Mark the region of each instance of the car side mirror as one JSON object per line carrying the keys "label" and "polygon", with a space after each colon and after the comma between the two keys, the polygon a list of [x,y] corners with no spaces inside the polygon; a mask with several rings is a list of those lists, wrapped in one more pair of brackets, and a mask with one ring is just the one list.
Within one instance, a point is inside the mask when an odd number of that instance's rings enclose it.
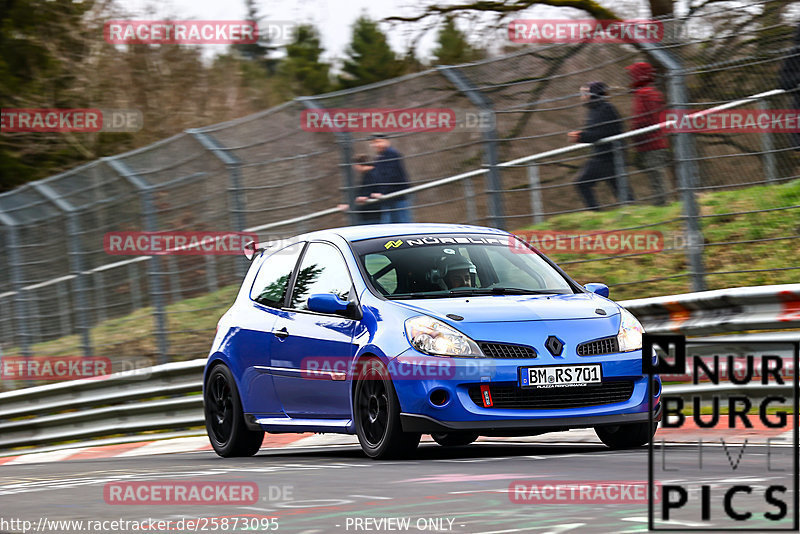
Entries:
{"label": "car side mirror", "polygon": [[260,248],[256,242],[257,241],[249,241],[244,245],[243,249],[245,257],[249,260],[252,261],[255,256],[264,250],[264,248]]}
{"label": "car side mirror", "polygon": [[584,285],[585,289],[592,293],[608,298],[609,296],[609,289],[607,285],[600,283],[588,283]]}
{"label": "car side mirror", "polygon": [[351,304],[347,301],[339,299],[337,296],[331,293],[323,293],[319,294],[313,294],[308,298],[307,305],[309,310],[314,312],[330,314],[346,314],[352,309]]}

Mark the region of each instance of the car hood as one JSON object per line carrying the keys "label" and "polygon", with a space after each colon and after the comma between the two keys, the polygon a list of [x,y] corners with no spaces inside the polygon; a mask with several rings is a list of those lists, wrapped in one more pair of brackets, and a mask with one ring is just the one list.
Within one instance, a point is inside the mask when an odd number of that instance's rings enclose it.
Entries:
{"label": "car hood", "polygon": [[448,318],[447,314],[462,316],[464,323],[536,321],[605,318],[619,314],[619,306],[609,300],[591,293],[563,295],[503,295],[475,296],[434,299],[422,299],[393,301],[399,305],[417,312],[433,316],[446,322],[457,326],[461,321]]}

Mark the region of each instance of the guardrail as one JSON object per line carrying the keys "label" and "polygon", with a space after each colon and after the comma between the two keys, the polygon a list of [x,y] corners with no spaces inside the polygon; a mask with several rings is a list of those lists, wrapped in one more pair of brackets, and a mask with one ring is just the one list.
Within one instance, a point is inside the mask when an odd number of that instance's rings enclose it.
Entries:
{"label": "guardrail", "polygon": [[[200,358],[114,374],[96,379],[86,379],[20,389],[0,394],[0,455],[18,454],[21,447],[35,447],[62,442],[82,440],[120,434],[162,430],[181,430],[204,425],[201,394],[202,371],[207,359]],[[758,329],[785,329],[800,325],[800,284],[792,284],[720,290],[624,301],[619,302],[637,316],[650,333],[672,332],[687,335],[709,334]],[[709,391],[709,385],[669,385],[664,388],[665,393],[687,397]],[[744,392],[759,393],[758,386],[735,386]],[[715,391],[722,392],[726,387],[717,387]]]}
{"label": "guardrail", "polygon": [[0,395],[0,450],[24,446],[35,446],[62,441],[86,439],[116,434],[191,427],[203,424],[201,388],[205,358],[189,361],[171,363],[89,379],[84,379],[15,390]]}
{"label": "guardrail", "polygon": [[687,335],[716,334],[749,330],[789,329],[800,326],[800,284],[786,284],[724,289],[677,295],[638,299],[618,302],[639,319],[649,333],[675,333]]}

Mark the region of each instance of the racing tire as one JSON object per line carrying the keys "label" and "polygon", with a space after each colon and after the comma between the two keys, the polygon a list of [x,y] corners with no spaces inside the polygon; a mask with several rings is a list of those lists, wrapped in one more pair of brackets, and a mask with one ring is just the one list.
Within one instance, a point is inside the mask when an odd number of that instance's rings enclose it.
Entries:
{"label": "racing tire", "polygon": [[599,439],[611,449],[627,449],[640,447],[650,442],[657,429],[657,422],[651,428],[649,422],[633,423],[620,425],[595,427],[595,431]]}
{"label": "racing tire", "polygon": [[258,452],[264,439],[265,431],[251,430],[246,426],[239,394],[233,375],[227,366],[220,364],[212,368],[208,375],[204,389],[204,401],[205,423],[210,442],[216,453],[222,457],[245,457],[252,456]]}
{"label": "racing tire", "polygon": [[383,363],[375,359],[368,359],[361,365],[354,391],[354,418],[357,436],[362,449],[367,456],[374,459],[402,458],[412,454],[419,444],[421,434],[403,432],[400,417],[400,405],[391,378]]}
{"label": "racing tire", "polygon": [[449,432],[445,433],[435,433],[431,434],[432,439],[438,444],[444,447],[450,447],[465,446],[471,444],[479,437],[479,433],[469,432]]}

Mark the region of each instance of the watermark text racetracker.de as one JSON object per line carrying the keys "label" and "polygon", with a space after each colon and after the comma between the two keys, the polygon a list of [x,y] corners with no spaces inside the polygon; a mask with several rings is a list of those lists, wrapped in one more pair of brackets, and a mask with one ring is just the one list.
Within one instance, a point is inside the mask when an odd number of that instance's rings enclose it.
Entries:
{"label": "watermark text racetracker.de", "polygon": [[492,113],[473,110],[465,110],[450,108],[330,108],[328,109],[308,109],[301,112],[301,129],[310,132],[366,132],[385,133],[408,132],[483,132],[494,128],[494,118]]}
{"label": "watermark text racetracker.de", "polygon": [[253,44],[258,42],[259,37],[256,22],[245,20],[231,21],[211,20],[112,20],[105,23],[104,28],[104,39],[111,44]]}
{"label": "watermark text racetracker.de", "polygon": [[106,503],[110,505],[173,505],[177,504],[190,505],[253,505],[259,501],[259,489],[257,484],[253,482],[230,482],[206,481],[202,482],[158,480],[159,481],[136,481],[108,482],[103,489],[103,496]]}
{"label": "watermark text racetracker.de", "polygon": [[143,126],[143,116],[141,111],[133,109],[62,108],[2,108],[0,112],[0,124],[2,132],[37,133],[63,133],[67,132],[80,133],[109,132],[139,132]]}
{"label": "watermark text racetracker.de", "polygon": [[[496,368],[492,360],[480,359],[468,359],[461,361],[448,358],[408,355],[402,355],[387,362],[386,369],[393,380],[449,379],[479,376],[494,376]],[[335,380],[343,381],[349,377],[361,377],[368,380],[383,380],[382,374],[373,374],[366,372],[371,368],[370,360],[353,361],[345,357],[327,357],[323,356],[302,358],[300,366],[301,377],[308,379]]]}
{"label": "watermark text racetracker.de", "polygon": [[84,379],[103,379],[111,376],[112,371],[116,373],[114,377],[130,379],[144,379],[149,377],[151,373],[150,368],[152,364],[148,358],[117,360],[113,366],[110,358],[98,356],[48,356],[42,357],[4,356],[0,362],[0,379],[4,380],[41,381],[62,381]]}
{"label": "watermark text racetracker.de", "polygon": [[607,254],[654,253],[664,251],[664,235],[659,231],[592,231],[566,230],[562,231],[552,230],[533,230],[520,232],[509,236],[509,246],[514,253],[532,253],[530,246],[546,254],[558,253],[579,254]]}
{"label": "watermark text racetracker.de", "polygon": [[697,18],[664,21],[643,19],[617,20],[607,19],[603,20],[589,19],[516,19],[511,21],[507,28],[508,40],[517,43],[539,44],[550,43],[570,43],[631,44],[640,43],[685,42],[695,40],[705,40],[719,37],[718,28],[707,24]]}
{"label": "watermark text racetracker.de", "polygon": [[103,32],[106,42],[116,45],[158,44],[162,45],[177,44],[215,45],[224,44],[252,44],[261,42],[272,47],[278,47],[291,43],[295,34],[298,23],[294,21],[264,20],[257,22],[246,20],[129,20],[111,20],[104,24]]}
{"label": "watermark text racetracker.de", "polygon": [[104,235],[103,245],[106,253],[112,255],[236,255],[243,254],[246,245],[253,241],[258,248],[258,235],[250,232],[213,232],[209,231],[179,232],[163,231],[161,232],[109,232]]}
{"label": "watermark text racetracker.de", "polygon": [[695,112],[677,109],[664,111],[661,115],[661,122],[665,124],[663,129],[669,132],[682,133],[701,133],[708,132],[731,133],[789,133],[800,132],[800,109],[771,109],[767,110],[749,109],[724,110],[720,111],[706,110]]}
{"label": "watermark text racetracker.de", "polygon": [[[648,500],[648,481],[614,481],[608,480],[578,481],[514,480],[509,484],[508,493],[511,503],[536,505],[543,504],[646,504]],[[657,497],[661,486],[657,485],[655,489]]]}
{"label": "watermark text racetracker.de", "polygon": [[555,19],[517,19],[510,22],[508,28],[508,36],[511,41],[517,43],[652,43],[661,42],[664,37],[664,27],[661,22],[653,20],[605,20],[587,19],[583,20]]}

